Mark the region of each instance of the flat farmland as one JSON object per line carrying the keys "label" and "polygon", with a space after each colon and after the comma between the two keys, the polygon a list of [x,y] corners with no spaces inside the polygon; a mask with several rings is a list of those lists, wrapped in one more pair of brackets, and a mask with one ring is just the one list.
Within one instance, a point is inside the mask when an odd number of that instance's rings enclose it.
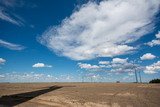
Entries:
{"label": "flat farmland", "polygon": [[160,107],[160,84],[146,84],[124,83],[0,83],[0,106],[3,107],[8,107],[12,106],[21,107]]}

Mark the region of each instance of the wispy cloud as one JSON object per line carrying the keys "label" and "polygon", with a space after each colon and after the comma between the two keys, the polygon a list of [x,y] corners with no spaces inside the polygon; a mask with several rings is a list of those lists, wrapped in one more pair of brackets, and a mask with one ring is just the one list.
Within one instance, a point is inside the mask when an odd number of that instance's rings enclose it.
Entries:
{"label": "wispy cloud", "polygon": [[6,7],[18,7],[16,6],[20,7],[23,6],[24,3],[23,0],[0,0],[0,4]]}
{"label": "wispy cloud", "polygon": [[7,21],[13,24],[19,25],[19,23],[14,19],[10,17],[7,13],[3,12],[3,10],[0,10],[0,19]]}
{"label": "wispy cloud", "polygon": [[19,26],[23,26],[24,24],[24,20],[17,15],[11,11],[8,10],[12,9],[17,6],[21,6],[22,4],[22,2],[18,2],[17,0],[0,0],[0,19],[11,23]]}
{"label": "wispy cloud", "polygon": [[21,50],[25,49],[25,47],[21,45],[8,42],[1,39],[0,40],[0,46],[7,48],[11,50]]}
{"label": "wispy cloud", "polygon": [[51,65],[47,65],[43,63],[37,63],[35,64],[31,67],[38,68],[42,68],[46,67],[51,68],[53,66]]}
{"label": "wispy cloud", "polygon": [[54,26],[45,31],[42,35],[40,42],[45,45],[54,52],[62,56],[68,57],[74,60],[85,60],[92,59],[98,57],[114,57],[114,56],[127,54],[136,50],[137,46],[128,45],[134,42],[144,35],[152,31],[154,26],[154,16],[158,13],[159,9],[160,1],[158,0],[120,0],[107,0],[105,1],[101,1],[100,3],[90,2],[80,7],[79,10],[73,12],[69,18],[65,18],[59,26]]}

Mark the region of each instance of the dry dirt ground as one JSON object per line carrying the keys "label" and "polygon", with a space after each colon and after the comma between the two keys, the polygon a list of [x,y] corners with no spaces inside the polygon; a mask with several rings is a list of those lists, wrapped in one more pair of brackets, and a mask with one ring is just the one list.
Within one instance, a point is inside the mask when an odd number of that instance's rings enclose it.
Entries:
{"label": "dry dirt ground", "polygon": [[16,106],[17,107],[160,107],[160,84],[144,84],[124,83],[1,83],[0,86],[0,107]]}

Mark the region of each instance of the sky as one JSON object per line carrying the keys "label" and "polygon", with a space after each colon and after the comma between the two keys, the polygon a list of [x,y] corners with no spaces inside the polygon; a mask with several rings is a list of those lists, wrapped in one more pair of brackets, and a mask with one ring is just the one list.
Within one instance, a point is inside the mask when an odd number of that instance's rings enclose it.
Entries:
{"label": "sky", "polygon": [[0,82],[84,82],[114,82],[118,81],[125,82],[135,82],[135,70],[138,77],[138,81],[140,81],[139,76],[141,76],[143,82],[149,82],[151,79],[160,78],[160,0],[82,0],[5,0],[0,0]]}

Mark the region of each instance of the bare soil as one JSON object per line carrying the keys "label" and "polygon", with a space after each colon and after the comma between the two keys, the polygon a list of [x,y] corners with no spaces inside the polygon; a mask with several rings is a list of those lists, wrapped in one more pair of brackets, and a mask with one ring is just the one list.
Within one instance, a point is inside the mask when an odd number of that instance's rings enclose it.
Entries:
{"label": "bare soil", "polygon": [[160,84],[146,84],[124,83],[0,83],[0,107],[16,106],[17,107],[160,107]]}

